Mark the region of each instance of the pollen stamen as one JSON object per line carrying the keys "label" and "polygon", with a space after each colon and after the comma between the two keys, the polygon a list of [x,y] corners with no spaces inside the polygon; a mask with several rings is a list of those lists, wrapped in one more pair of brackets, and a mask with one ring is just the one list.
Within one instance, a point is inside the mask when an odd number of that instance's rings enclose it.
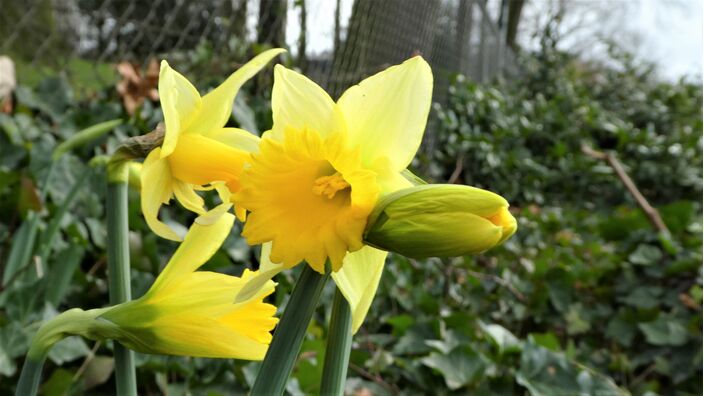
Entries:
{"label": "pollen stamen", "polygon": [[330,199],[334,198],[337,192],[346,189],[350,187],[350,184],[346,181],[344,179],[341,174],[337,173],[329,176],[324,176],[320,177],[315,180],[312,188],[312,192],[316,195],[320,196],[324,196]]}

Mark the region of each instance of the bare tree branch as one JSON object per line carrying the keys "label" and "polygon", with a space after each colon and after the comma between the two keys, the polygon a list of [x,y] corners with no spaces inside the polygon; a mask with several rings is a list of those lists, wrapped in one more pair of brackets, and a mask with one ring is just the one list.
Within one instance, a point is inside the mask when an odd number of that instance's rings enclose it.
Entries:
{"label": "bare tree branch", "polygon": [[615,172],[617,176],[632,196],[648,218],[655,230],[662,233],[669,234],[669,230],[662,219],[658,211],[652,206],[649,203],[626,172],[623,167],[614,154],[610,152],[606,153],[597,151],[586,145],[582,145],[582,152],[592,158],[605,161],[609,164]]}

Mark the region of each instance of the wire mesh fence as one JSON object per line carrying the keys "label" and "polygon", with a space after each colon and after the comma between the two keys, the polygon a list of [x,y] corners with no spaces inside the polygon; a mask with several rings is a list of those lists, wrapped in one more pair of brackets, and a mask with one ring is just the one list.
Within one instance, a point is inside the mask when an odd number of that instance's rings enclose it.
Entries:
{"label": "wire mesh fence", "polygon": [[345,88],[391,64],[398,63],[416,54],[422,54],[432,64],[436,80],[436,100],[443,101],[450,76],[459,73],[478,81],[485,81],[503,72],[512,62],[512,54],[505,44],[505,33],[501,27],[507,1],[495,0],[218,0],[198,1],[176,0],[3,0],[0,15],[0,54],[8,55],[16,61],[19,74],[43,74],[60,72],[91,85],[108,85],[115,82],[114,64],[127,61],[145,64],[152,58],[162,58],[188,65],[189,72],[210,74],[228,70],[251,54],[254,45],[283,46],[290,48],[291,62],[336,96]]}

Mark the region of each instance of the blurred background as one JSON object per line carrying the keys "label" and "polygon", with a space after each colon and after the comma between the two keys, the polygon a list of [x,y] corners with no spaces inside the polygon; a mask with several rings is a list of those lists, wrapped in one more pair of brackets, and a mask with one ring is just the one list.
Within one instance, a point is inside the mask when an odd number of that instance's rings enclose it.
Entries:
{"label": "blurred background", "polygon": [[[252,56],[272,46],[289,49],[280,61],[307,74],[335,97],[363,78],[420,53],[431,64],[435,78],[434,101],[423,145],[411,168],[428,182],[472,184],[506,196],[519,223],[519,232],[503,246],[475,257],[417,260],[391,255],[369,316],[354,341],[346,392],[351,395],[438,394],[574,395],[579,394],[702,395],[702,0],[612,0],[214,0],[194,2],[182,0],[2,0],[0,10],[0,395],[13,391],[30,338],[41,320],[71,307],[92,308],[107,305],[103,160],[126,138],[150,132],[162,118],[156,90],[159,59],[166,59],[206,93]],[[211,359],[137,355],[140,394],[191,395],[245,394],[254,380],[259,363]],[[50,352],[41,392],[46,395],[112,394],[112,346],[69,337]],[[141,296],[177,246],[150,233],[139,212],[138,184],[129,196],[133,295]],[[293,395],[318,393],[331,298],[323,298],[286,391]],[[268,67],[238,94],[230,123],[258,134],[271,126],[270,97],[272,77]],[[257,266],[258,251],[239,237],[239,225],[205,269],[235,274]],[[60,157],[51,155],[64,140],[91,127],[100,137]],[[273,301],[283,308],[297,271],[281,274]],[[176,206],[164,214],[174,224],[188,224],[193,218]]]}

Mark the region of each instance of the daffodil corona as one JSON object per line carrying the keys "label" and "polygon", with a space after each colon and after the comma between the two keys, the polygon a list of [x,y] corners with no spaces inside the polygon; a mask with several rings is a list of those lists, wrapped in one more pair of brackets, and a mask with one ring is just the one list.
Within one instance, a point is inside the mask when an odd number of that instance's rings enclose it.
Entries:
{"label": "daffodil corona", "polygon": [[[164,238],[178,241],[182,239],[173,229],[157,219],[161,205],[169,202],[174,195],[185,208],[199,214],[205,213],[203,199],[195,192],[219,181],[227,186],[229,191],[234,192],[239,189],[239,180],[243,165],[249,158],[249,153],[257,148],[259,138],[244,130],[224,127],[230,117],[233,101],[240,87],[283,50],[273,49],[262,53],[240,68],[214,90],[202,97],[195,88],[185,77],[169,67],[167,61],[162,61],[158,87],[164,119],[165,133],[162,146],[151,151],[145,160],[142,172],[142,210],[148,224],[153,231]],[[236,209],[236,213],[243,218],[244,212]]]}

